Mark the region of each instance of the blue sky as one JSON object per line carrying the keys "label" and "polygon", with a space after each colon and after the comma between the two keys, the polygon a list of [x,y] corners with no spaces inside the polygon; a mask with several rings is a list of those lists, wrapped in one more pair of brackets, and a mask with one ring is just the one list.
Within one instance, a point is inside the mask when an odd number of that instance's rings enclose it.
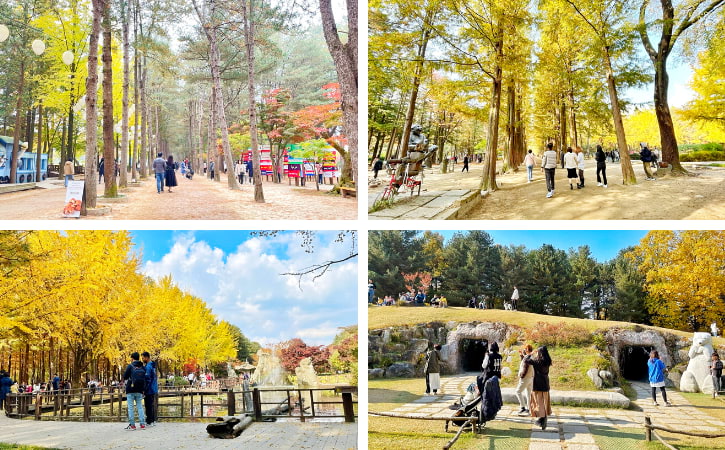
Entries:
{"label": "blue sky", "polygon": [[[495,230],[491,231],[486,230],[492,237],[496,243],[504,245],[524,245],[529,249],[535,249],[546,243],[550,244],[557,248],[566,250],[584,245],[589,245],[593,257],[600,262],[606,261],[615,257],[619,250],[628,246],[635,245],[647,234],[647,230],[602,230],[585,231],[577,230]],[[457,231],[436,231],[448,239]]]}
{"label": "blue sky", "polygon": [[300,237],[293,232],[283,232],[273,238],[251,236],[249,231],[130,231],[141,260],[141,271],[152,278],[159,278],[170,274],[181,288],[203,299],[220,318],[238,326],[248,338],[266,344],[271,344],[298,337],[311,345],[330,344],[339,327],[357,324],[357,258],[334,266],[323,276],[314,281],[309,276],[303,280],[300,288],[296,277],[279,275],[284,272],[303,268],[319,262],[341,258],[350,254],[350,240],[336,244],[337,231],[317,231],[314,253],[306,253],[300,245]]}

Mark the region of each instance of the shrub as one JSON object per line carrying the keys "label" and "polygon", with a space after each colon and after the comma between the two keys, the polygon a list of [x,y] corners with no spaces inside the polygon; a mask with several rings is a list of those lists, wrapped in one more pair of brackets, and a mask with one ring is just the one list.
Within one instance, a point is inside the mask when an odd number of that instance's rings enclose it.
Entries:
{"label": "shrub", "polygon": [[698,150],[680,155],[680,161],[685,162],[710,161],[718,161],[725,160],[725,152],[714,150]]}
{"label": "shrub", "polygon": [[595,366],[598,370],[602,370],[611,371],[613,366],[610,358],[607,358],[602,355],[599,355],[596,360],[595,362]]}
{"label": "shrub", "polygon": [[637,160],[637,161],[641,160],[641,155],[637,152],[630,154],[630,160]]}
{"label": "shrub", "polygon": [[683,153],[695,151],[718,151],[723,152],[723,143],[718,143],[710,142],[712,143],[700,144],[683,144],[678,146],[678,150]]}
{"label": "shrub", "polygon": [[604,351],[607,347],[607,343],[606,339],[604,335],[600,333],[595,333],[592,337],[592,344],[600,351]]}
{"label": "shrub", "polygon": [[586,329],[576,325],[570,325],[562,322],[554,323],[537,322],[527,333],[527,338],[540,346],[544,345],[549,346],[571,347],[589,345],[592,341],[592,334]]}
{"label": "shrub", "polygon": [[506,348],[511,348],[519,341],[520,337],[520,333],[518,332],[512,332],[505,340],[503,343],[503,347]]}

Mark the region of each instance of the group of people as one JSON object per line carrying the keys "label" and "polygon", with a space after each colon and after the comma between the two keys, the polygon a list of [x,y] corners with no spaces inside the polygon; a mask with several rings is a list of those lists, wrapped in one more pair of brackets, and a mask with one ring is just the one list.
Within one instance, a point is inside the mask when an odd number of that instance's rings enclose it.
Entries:
{"label": "group of people", "polygon": [[155,174],[157,190],[158,194],[164,192],[164,186],[168,187],[168,193],[172,192],[171,188],[178,185],[175,172],[178,167],[177,166],[172,155],[169,155],[165,161],[163,158],[163,153],[159,152],[156,159],[153,162],[152,166]]}
{"label": "group of people", "polygon": [[[561,167],[567,171],[567,179],[571,189],[583,189],[585,185],[584,171],[585,167],[585,157],[583,149],[578,146],[573,149],[569,147],[561,155]],[[541,169],[545,175],[547,193],[546,198],[553,197],[555,189],[555,173],[558,162],[557,153],[553,148],[553,143],[548,143],[541,162]],[[594,157],[596,164],[597,187],[607,188],[606,163],[607,158],[611,158],[612,162],[619,158],[616,150],[609,152],[604,152],[601,145],[597,145]],[[646,176],[646,180],[651,181],[655,179],[651,169],[657,166],[658,157],[656,153],[651,151],[646,144],[640,143],[640,156]],[[533,170],[536,164],[536,159],[531,149],[530,149],[523,160],[527,168],[528,183],[533,182]]]}
{"label": "group of people", "polygon": [[70,392],[71,388],[71,384],[70,380],[62,379],[55,373],[50,381],[46,382],[22,384],[12,380],[9,373],[4,370],[0,370],[0,408],[4,402],[4,400],[9,393],[16,394],[52,393],[66,394]]}
{"label": "group of people", "polygon": [[235,163],[235,175],[237,176],[239,184],[244,185],[245,173],[250,184],[254,184],[253,175],[253,163],[251,159],[245,162],[241,159]]}
{"label": "group of people", "polygon": [[550,395],[549,371],[552,363],[547,347],[543,346],[534,351],[532,345],[526,344],[518,351],[521,359],[517,375],[518,379],[516,390],[516,396],[519,402],[520,409],[518,415],[536,417],[536,424],[545,430],[547,424],[547,417],[552,414]]}
{"label": "group of people", "polygon": [[[536,424],[544,430],[547,426],[547,419],[552,413],[550,394],[549,372],[552,362],[547,347],[543,346],[534,351],[531,345],[527,344],[521,348],[519,352],[521,359],[518,374],[518,384],[516,390],[516,395],[520,405],[519,416],[529,415],[536,418]],[[481,364],[482,372],[468,388],[465,396],[461,398],[461,405],[466,405],[480,398],[483,416],[490,418],[501,406],[500,382],[503,359],[500,353],[498,343],[492,342]],[[436,395],[440,389],[441,345],[437,344],[426,353],[424,369],[426,380],[426,395],[431,394]]]}
{"label": "group of people", "polygon": [[[156,361],[152,361],[148,352],[143,352],[140,356],[138,352],[134,352],[130,354],[131,362],[126,368],[123,375],[127,399],[128,425],[125,430],[136,431],[134,408],[137,412],[140,424],[140,429],[143,430],[149,426],[155,426],[157,418],[158,384]],[[144,400],[144,405],[140,404],[142,399]]]}

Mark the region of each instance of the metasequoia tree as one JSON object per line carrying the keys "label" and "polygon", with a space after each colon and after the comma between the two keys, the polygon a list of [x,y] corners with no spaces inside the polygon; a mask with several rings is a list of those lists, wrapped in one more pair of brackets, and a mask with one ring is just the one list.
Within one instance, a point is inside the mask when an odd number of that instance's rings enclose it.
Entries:
{"label": "metasequoia tree", "polygon": [[[690,28],[699,22],[707,20],[725,1],[725,0],[702,0],[682,1],[675,5],[672,0],[659,0],[659,7],[654,8],[659,17],[651,21],[647,21],[647,12],[650,5],[650,0],[641,0],[639,15],[639,32],[642,43],[655,69],[654,102],[660,133],[662,160],[672,165],[672,174],[683,174],[687,172],[680,164],[678,146],[668,100],[669,75],[667,71],[667,61],[678,39]],[[656,48],[650,39],[650,34],[659,31],[660,35]]]}
{"label": "metasequoia tree", "polygon": [[586,0],[567,0],[595,36],[599,44],[605,71],[613,121],[620,155],[623,184],[627,185],[636,184],[636,179],[629,155],[625,132],[623,124],[619,97],[617,91],[617,81],[613,66],[613,58],[624,49],[631,35],[631,30],[626,30],[626,14],[632,5],[630,0],[609,0],[605,2],[593,2]]}
{"label": "metasequoia tree", "polygon": [[[117,197],[116,173],[115,168],[115,159],[113,103],[113,86],[112,47],[111,0],[104,0],[103,5],[103,21],[102,25],[103,33],[103,48],[102,52],[103,70],[103,146],[104,168],[104,181],[105,185],[104,198]],[[90,181],[86,178],[86,182]]]}

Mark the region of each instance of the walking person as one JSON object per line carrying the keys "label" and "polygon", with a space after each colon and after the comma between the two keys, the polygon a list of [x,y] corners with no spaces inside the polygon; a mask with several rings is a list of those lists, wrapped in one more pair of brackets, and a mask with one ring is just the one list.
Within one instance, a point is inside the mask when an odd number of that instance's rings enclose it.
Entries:
{"label": "walking person", "polygon": [[370,279],[369,278],[368,287],[368,303],[372,303],[374,302],[374,298],[376,287],[375,283]]}
{"label": "walking person", "polygon": [[643,163],[644,170],[646,175],[646,180],[651,181],[656,180],[652,174],[651,169],[652,154],[647,145],[642,143],[640,145],[641,147],[640,156]]}
{"label": "walking person", "polygon": [[547,198],[553,197],[555,185],[555,173],[557,162],[557,157],[556,153],[553,149],[553,143],[547,143],[547,149],[544,153],[542,160],[541,167],[545,173],[547,192]]}
{"label": "walking person", "polygon": [[378,172],[383,169],[383,160],[377,157],[373,163],[374,180],[375,178],[376,180],[378,176]]}
{"label": "walking person", "polygon": [[74,172],[74,167],[72,159],[69,158],[65,163],[64,166],[63,170],[64,176],[64,186],[67,187],[68,185],[68,181],[73,180]]}
{"label": "walking person", "polygon": [[547,417],[552,414],[550,395],[549,371],[552,361],[546,346],[542,346],[530,357],[529,364],[534,370],[534,375],[532,387],[533,389],[530,400],[529,407],[532,416],[537,418],[536,423],[542,430],[546,429],[547,423]]}
{"label": "walking person", "polygon": [[128,420],[129,424],[125,429],[131,431],[136,431],[134,413],[134,404],[138,413],[140,425],[140,429],[146,429],[146,424],[144,410],[141,401],[146,388],[146,371],[143,365],[139,359],[139,353],[134,351],[131,355],[132,362],[126,368],[122,379],[126,382],[126,391],[128,411]]}
{"label": "walking person", "polygon": [[573,153],[571,147],[568,147],[566,152],[564,156],[564,161],[567,172],[567,177],[570,185],[570,189],[573,190],[574,188],[574,184],[578,185],[577,180],[578,180],[577,167],[577,157]]}
{"label": "walking person", "polygon": [[149,352],[142,352],[142,361],[145,365],[145,369],[146,383],[144,395],[144,404],[146,412],[147,426],[152,427],[156,425],[157,417],[158,380],[156,370],[156,362],[151,360]]}
{"label": "walking person", "polygon": [[152,166],[155,174],[157,187],[157,193],[163,193],[164,179],[166,172],[166,161],[162,157],[162,152],[157,153],[157,158],[153,160]]}
{"label": "walking person", "polygon": [[501,378],[502,357],[499,353],[499,347],[496,342],[492,342],[486,355],[482,363],[483,377],[483,383],[480,387],[480,391],[483,392],[482,388],[485,381],[494,376]]}
{"label": "walking person", "polygon": [[247,163],[247,168],[246,166],[248,177],[250,184],[254,184],[253,175],[253,163],[251,159],[252,158],[250,158]]}
{"label": "walking person", "polygon": [[426,376],[426,390],[425,394],[430,394],[432,390],[433,395],[437,395],[437,392],[440,388],[440,354],[439,352],[442,348],[440,344],[436,344],[433,349],[429,350],[426,354],[426,362],[424,367],[424,371]]}
{"label": "walking person", "polygon": [[175,165],[174,160],[172,155],[169,155],[166,162],[165,179],[165,183],[168,188],[168,192],[170,193],[172,192],[171,188],[178,186],[175,173]]}
{"label": "walking person", "polygon": [[576,149],[576,153],[578,174],[580,182],[576,185],[578,189],[584,188],[584,173],[585,165],[583,149],[577,145]]}
{"label": "walking person", "polygon": [[710,372],[713,382],[713,398],[718,397],[719,395],[719,391],[723,389],[722,381],[723,363],[720,359],[719,354],[715,351],[712,355],[712,359],[710,365]]}
{"label": "walking person", "polygon": [[518,290],[516,286],[514,286],[514,289],[512,294],[511,299],[512,310],[517,310],[517,305],[519,298],[519,294]]}
{"label": "walking person", "polygon": [[665,364],[660,360],[657,350],[652,350],[650,353],[650,358],[648,361],[648,372],[650,385],[652,389],[653,406],[659,406],[656,396],[656,389],[659,388],[666,406],[672,406],[670,402],[668,401],[665,386],[665,375],[667,371]]}
{"label": "walking person", "polygon": [[102,156],[98,165],[98,173],[99,175],[98,184],[100,184],[102,179],[105,179],[105,162],[103,157]]}
{"label": "walking person", "polygon": [[533,180],[533,170],[535,166],[535,157],[531,149],[529,149],[527,154],[525,157],[524,162],[527,168],[528,182],[530,184]]}
{"label": "walking person", "polygon": [[[596,150],[595,159],[597,163],[597,170],[596,170],[598,186],[602,186],[607,189],[606,166],[606,156],[602,149],[601,145],[597,145]],[[599,177],[601,173],[601,178]]]}
{"label": "walking person", "polygon": [[465,155],[463,161],[463,165],[462,172],[464,171],[468,172],[469,170],[469,159],[468,155]]}
{"label": "walking person", "polygon": [[213,161],[211,161],[209,167],[210,175],[210,177],[213,181],[215,178],[215,162]]}
{"label": "walking person", "polygon": [[242,160],[238,160],[236,164],[235,165],[235,173],[241,186],[244,182],[244,178],[245,168],[243,163]]}
{"label": "walking person", "polygon": [[519,353],[521,360],[518,375],[518,383],[515,393],[520,405],[519,416],[524,416],[529,414],[529,406],[533,383],[534,373],[534,369],[530,365],[530,359],[533,349],[531,345],[527,344],[520,349]]}
{"label": "walking person", "polygon": [[315,171],[317,175],[317,183],[321,185],[322,183],[323,185],[323,170],[322,165],[320,162],[316,162],[315,165]]}
{"label": "walking person", "polygon": [[6,399],[8,394],[10,393],[11,387],[14,384],[8,373],[4,370],[0,370],[0,411],[5,405]]}

